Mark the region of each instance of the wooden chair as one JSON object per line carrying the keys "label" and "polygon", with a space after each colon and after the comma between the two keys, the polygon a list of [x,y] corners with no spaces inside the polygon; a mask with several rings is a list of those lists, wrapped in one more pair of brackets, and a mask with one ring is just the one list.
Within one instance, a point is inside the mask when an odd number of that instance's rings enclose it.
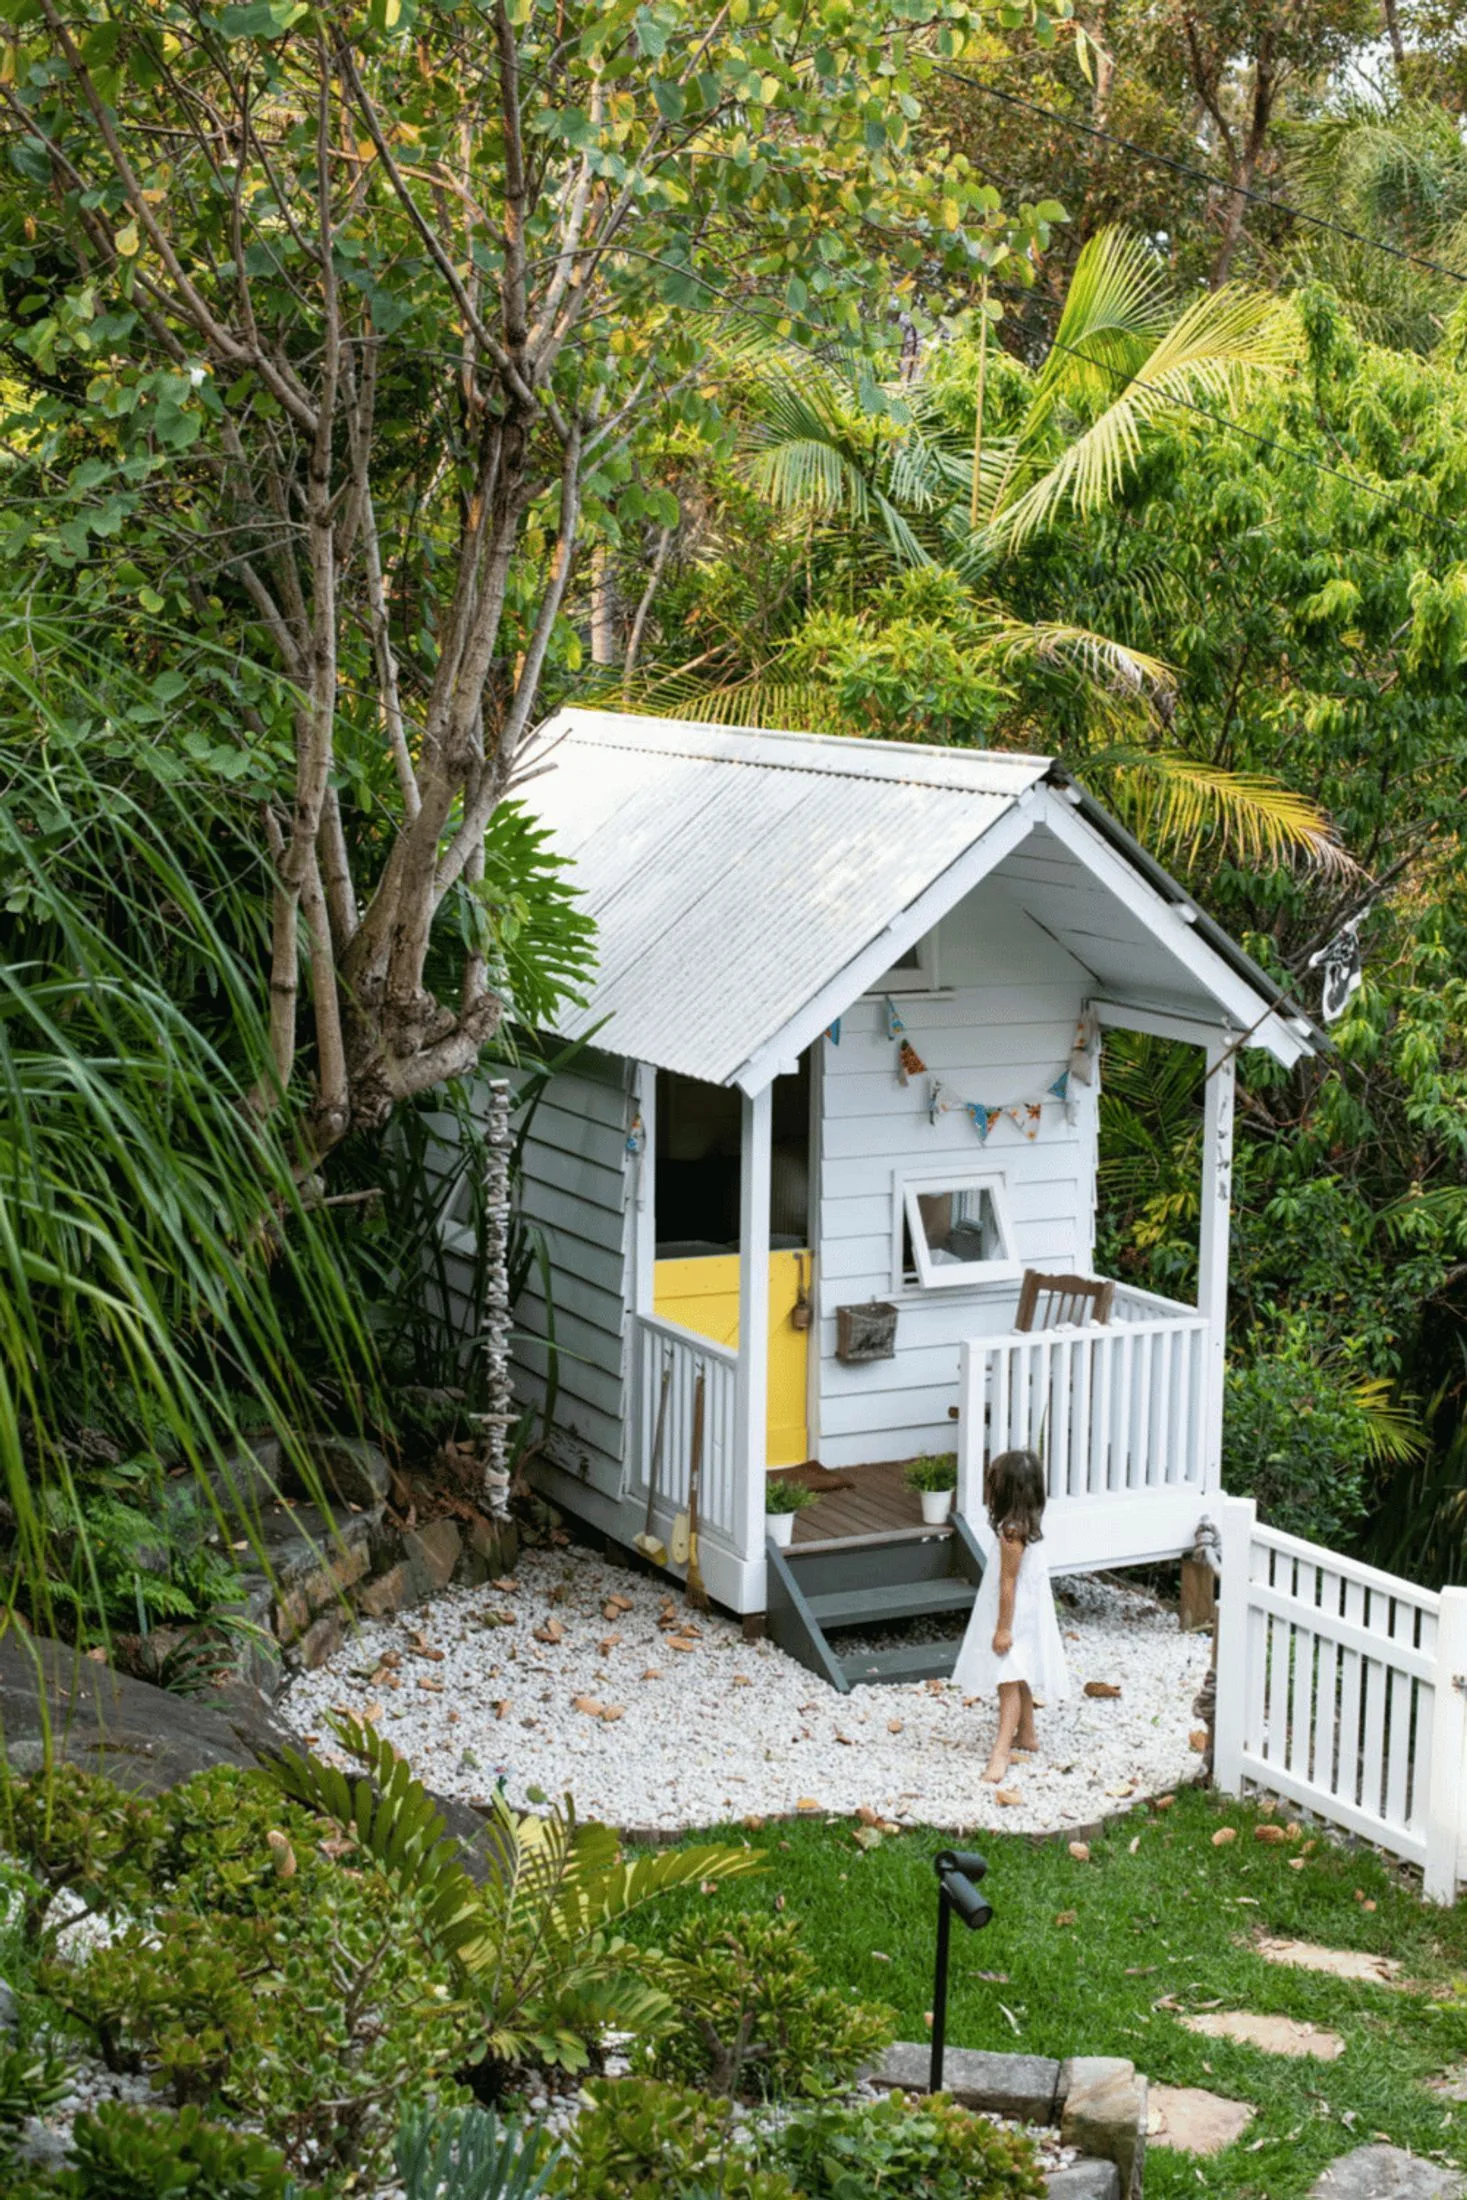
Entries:
{"label": "wooden chair", "polygon": [[1049,1329],[1062,1325],[1109,1325],[1115,1290],[1114,1280],[1086,1278],[1071,1274],[1048,1274],[1026,1269],[1022,1279],[1015,1325],[1017,1332]]}

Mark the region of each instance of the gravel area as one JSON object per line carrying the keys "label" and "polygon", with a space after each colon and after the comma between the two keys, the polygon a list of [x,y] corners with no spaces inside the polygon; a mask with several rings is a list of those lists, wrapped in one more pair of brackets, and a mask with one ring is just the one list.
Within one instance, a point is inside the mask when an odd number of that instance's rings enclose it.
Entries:
{"label": "gravel area", "polygon": [[[768,1642],[745,1643],[735,1622],[688,1609],[680,1592],[585,1553],[530,1551],[508,1580],[445,1592],[425,1609],[361,1627],[329,1663],[294,1682],[279,1708],[330,1757],[332,1709],[371,1718],[433,1788],[471,1801],[486,1799],[499,1776],[518,1808],[571,1791],[579,1813],[628,1829],[681,1830],[808,1809],[960,1831],[988,1825],[1041,1833],[1087,1823],[1194,1775],[1191,1704],[1210,1657],[1207,1638],[1180,1634],[1175,1617],[1144,1594],[1082,1575],[1060,1582],[1060,1615],[1076,1693],[1039,1716],[1040,1755],[1016,1758],[1003,1803],[979,1778],[996,1723],[996,1707],[942,1682],[861,1687],[842,1697]],[[1084,1682],[1118,1685],[1118,1696],[1087,1698]]]}

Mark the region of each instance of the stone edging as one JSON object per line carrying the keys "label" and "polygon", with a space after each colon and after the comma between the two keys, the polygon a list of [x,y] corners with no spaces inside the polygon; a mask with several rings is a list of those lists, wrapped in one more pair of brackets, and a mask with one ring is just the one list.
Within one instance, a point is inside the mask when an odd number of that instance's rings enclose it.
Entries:
{"label": "stone edging", "polygon": [[[1081,2159],[1048,2179],[1051,2200],[1141,2200],[1148,2114],[1148,2082],[1128,2060],[1105,2057],[1074,2057],[1063,2062],[1039,2057],[949,2047],[944,2058],[944,2090],[962,2106],[1031,2124],[1057,2126],[1063,2144],[1078,2148]],[[921,2094],[927,2091],[931,2048],[919,2043],[897,2042],[863,2075],[876,2087]]]}

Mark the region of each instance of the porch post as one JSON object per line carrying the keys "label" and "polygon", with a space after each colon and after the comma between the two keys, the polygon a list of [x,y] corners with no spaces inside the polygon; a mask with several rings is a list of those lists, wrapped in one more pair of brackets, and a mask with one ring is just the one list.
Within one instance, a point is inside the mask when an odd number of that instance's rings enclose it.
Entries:
{"label": "porch post", "polygon": [[1199,1309],[1207,1318],[1202,1455],[1205,1489],[1220,1488],[1226,1342],[1235,1075],[1234,1043],[1221,1033],[1207,1043],[1204,1112],[1198,1294]]}
{"label": "porch post", "polygon": [[736,1401],[735,1516],[740,1525],[739,1554],[747,1560],[761,1561],[764,1553],[764,1485],[766,1461],[771,1173],[772,1088],[767,1084],[756,1096],[743,1095],[741,1136],[739,1342]]}

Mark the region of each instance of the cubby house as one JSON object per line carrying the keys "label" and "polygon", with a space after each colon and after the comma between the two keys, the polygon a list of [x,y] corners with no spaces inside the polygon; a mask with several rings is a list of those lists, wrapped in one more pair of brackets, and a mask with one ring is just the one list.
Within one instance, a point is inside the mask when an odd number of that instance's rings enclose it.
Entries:
{"label": "cubby house", "polygon": [[[980,1491],[987,1456],[1026,1441],[1046,1459],[1050,1568],[1115,1566],[1174,1556],[1191,1544],[1219,1486],[1234,1060],[1246,1044],[1290,1065],[1321,1043],[1311,1023],[1103,809],[1044,757],[698,725],[569,708],[544,729],[527,793],[598,925],[598,964],[583,1007],[565,1013],[555,1038],[583,1045],[546,1091],[525,1139],[521,1205],[546,1246],[549,1294],[533,1282],[519,1308],[514,1377],[522,1399],[552,1403],[552,1431],[535,1473],[554,1502],[626,1546],[645,1525],[658,1416],[664,1425],[650,1515],[663,1541],[688,1497],[695,1396],[703,1398],[698,1551],[709,1592],[733,1613],[755,1616],[838,1687],[869,1674],[942,1672],[951,1651],[930,1643],[857,1660],[840,1652],[841,1629],[950,1610],[959,1629],[988,1545]],[[1119,1282],[1074,1319],[1018,1325],[1026,1273],[1093,1276],[1099,1095],[1105,1032],[1118,1026],[1189,1042],[1205,1057],[1199,1295],[1194,1307]],[[766,1476],[794,1468],[825,1488],[784,1554],[766,1543]],[[958,1454],[954,1517],[930,1529],[900,1470],[916,1453]]]}

